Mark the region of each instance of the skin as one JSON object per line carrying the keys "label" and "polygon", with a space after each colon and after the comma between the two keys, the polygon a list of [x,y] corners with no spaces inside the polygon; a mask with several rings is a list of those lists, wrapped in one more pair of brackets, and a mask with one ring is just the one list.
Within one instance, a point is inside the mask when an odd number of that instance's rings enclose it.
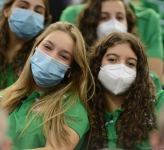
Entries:
{"label": "skin", "polygon": [[[107,49],[107,50],[102,59],[102,63],[101,64],[102,66],[110,64],[123,64],[130,68],[134,70],[136,70],[137,64],[137,57],[133,51],[128,43],[124,43],[126,44],[119,44],[113,47]],[[108,98],[107,104],[107,108],[106,108],[108,112],[111,112],[117,109],[118,108],[120,108],[123,101],[124,96],[122,95],[114,95],[108,91],[106,93],[107,100]]]}
{"label": "skin", "polygon": [[[115,19],[120,22],[124,24],[127,27],[126,13],[125,8],[122,2],[118,0],[109,1],[107,0],[103,2],[102,1],[101,18],[99,24],[103,22],[108,21],[111,19]],[[148,64],[151,71],[155,72],[158,76],[162,84],[162,80],[164,83],[163,74],[163,70],[162,68],[164,67],[163,65],[163,61],[161,59],[157,58],[156,58],[150,57],[152,58],[148,58]]]}
{"label": "skin", "polygon": [[70,66],[72,62],[73,58],[73,53],[74,43],[72,39],[67,33],[60,31],[54,31],[54,32],[48,35],[38,46],[39,49],[44,52],[48,55],[54,58],[60,62],[62,63]]}
{"label": "skin", "polygon": [[100,23],[111,20],[111,19],[115,19],[126,26],[127,26],[126,13],[125,8],[122,2],[118,0],[114,1],[106,1],[102,2],[101,15],[100,22],[98,23]]}
{"label": "skin", "polygon": [[[43,0],[36,0],[38,1],[30,0],[15,0],[15,1],[10,8],[5,9],[3,13],[4,13],[4,16],[8,19],[10,16],[13,9],[18,8],[27,9],[35,12],[39,14],[44,16],[45,14],[45,6]],[[19,51],[22,47],[25,42],[27,42],[27,39],[22,39],[16,36],[13,32],[9,30],[9,37],[10,41],[9,43],[7,52],[9,63],[12,63],[13,60],[16,56]]]}
{"label": "skin", "polygon": [[[38,46],[39,49],[43,52],[52,57],[61,63],[65,64],[70,66],[72,62],[73,58],[74,41],[72,39],[68,34],[62,31],[54,31],[45,38]],[[72,150],[75,148],[79,141],[79,135],[72,129],[65,125],[64,127],[68,133],[69,134],[70,142],[69,144],[64,144],[60,145],[54,141],[55,148],[51,146],[47,140],[46,147],[34,149],[37,150]],[[51,135],[50,136],[51,138]]]}

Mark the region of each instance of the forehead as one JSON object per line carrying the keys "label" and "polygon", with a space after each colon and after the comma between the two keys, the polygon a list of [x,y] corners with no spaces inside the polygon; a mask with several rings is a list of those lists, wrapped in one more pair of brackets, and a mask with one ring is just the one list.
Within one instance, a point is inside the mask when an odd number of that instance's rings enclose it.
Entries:
{"label": "forehead", "polygon": [[134,51],[128,43],[121,43],[123,44],[114,45],[114,46],[107,49],[105,55],[110,54],[115,54],[121,57],[121,56],[126,57],[132,57],[137,59],[137,57]]}
{"label": "forehead", "polygon": [[54,31],[47,35],[43,40],[48,40],[46,39],[53,41],[51,42],[56,41],[62,40],[60,42],[60,43],[64,43],[71,42],[72,44],[73,40],[69,34],[65,32],[60,30],[55,30],[57,31]]}
{"label": "forehead", "polygon": [[126,13],[124,5],[122,1],[118,0],[107,0],[102,2],[102,6],[101,10],[104,12],[113,12],[111,13],[119,12]]}

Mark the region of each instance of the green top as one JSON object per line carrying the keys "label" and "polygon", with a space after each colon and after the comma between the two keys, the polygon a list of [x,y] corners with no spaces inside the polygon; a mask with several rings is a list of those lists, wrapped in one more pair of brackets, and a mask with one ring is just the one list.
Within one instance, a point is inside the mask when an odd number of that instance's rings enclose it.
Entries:
{"label": "green top", "polygon": [[0,72],[0,89],[3,89],[11,85],[15,82],[17,78],[14,72],[13,68],[11,64],[9,64],[6,69],[6,72],[4,76],[4,72]]}
{"label": "green top", "polygon": [[163,37],[164,39],[164,8],[163,10],[164,6],[164,0],[141,0],[141,4],[145,7],[147,8],[151,8],[155,10],[155,11],[159,13],[161,21],[160,22],[162,29]]}
{"label": "green top", "polygon": [[152,78],[154,85],[156,89],[156,93],[158,93],[160,90],[161,92],[162,86],[158,77],[156,74],[157,73],[151,72],[150,75],[151,79]]}
{"label": "green top", "polygon": [[[27,123],[26,117],[28,112],[32,105],[40,96],[41,95],[36,92],[34,92],[24,100],[9,116],[9,131],[8,136],[12,139],[13,145],[12,150],[19,150],[36,148],[45,146],[46,141],[41,124],[42,124],[42,117],[38,117],[31,122],[29,123],[31,123],[28,127],[23,134],[20,134],[25,127],[26,127]],[[66,111],[65,115],[68,116],[66,119],[69,117],[70,118],[74,118],[69,120],[65,120],[65,123],[71,128],[79,135],[80,139],[80,141],[75,150],[79,150],[82,144],[85,137],[85,135],[89,129],[89,123],[87,113],[82,103],[78,99],[77,103],[72,106]],[[35,113],[34,112],[30,114],[30,119],[32,119]]]}
{"label": "green top", "polygon": [[[106,112],[105,116],[106,122],[106,126],[105,124],[106,128],[108,137],[108,147],[112,149],[118,148],[117,147],[117,138],[116,127],[116,123],[120,115],[123,111],[124,110],[118,109],[111,113],[107,112]],[[158,92],[157,96],[158,98],[156,99],[158,99],[156,103],[156,109],[158,113],[161,107],[162,105],[163,107],[164,101],[164,91],[160,90],[162,91]],[[144,140],[140,143],[134,146],[133,150],[143,150],[150,149],[150,145],[148,141],[148,139],[146,139]]]}
{"label": "green top", "polygon": [[[163,53],[162,38],[161,29],[159,24],[160,20],[156,12],[150,9],[146,9],[138,6],[132,6],[132,8],[137,18],[137,25],[140,36],[141,39],[147,48],[146,52],[148,57],[153,57],[161,59],[163,58]],[[62,21],[66,21],[70,22],[74,24],[77,24],[77,19],[79,15],[85,7],[85,4],[81,4],[79,5],[73,5],[68,7],[63,11],[61,16],[60,19]]]}

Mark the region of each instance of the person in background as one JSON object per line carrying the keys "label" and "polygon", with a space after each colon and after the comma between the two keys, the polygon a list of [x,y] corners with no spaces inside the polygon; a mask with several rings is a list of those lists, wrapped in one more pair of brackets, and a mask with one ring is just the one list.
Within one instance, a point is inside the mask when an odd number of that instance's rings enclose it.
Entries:
{"label": "person in background", "polygon": [[[132,33],[136,35],[138,30],[138,36],[140,37],[146,48],[146,52],[148,59],[150,70],[156,73],[162,83],[163,71],[163,50],[161,30],[160,25],[160,21],[158,15],[152,10],[133,5],[132,3],[128,3],[128,1],[118,0],[90,0],[85,4],[76,5],[68,7],[64,10],[60,18],[61,21],[66,21],[77,24],[83,35],[87,45],[91,46],[100,38],[107,35],[113,31],[126,32]],[[135,24],[138,27],[135,30]]]}
{"label": "person in background", "polygon": [[[10,125],[8,134],[13,143],[13,150],[28,149],[47,150],[79,150],[89,129],[89,122],[87,112],[87,102],[90,97],[87,93],[93,82],[88,86],[89,81],[92,77],[87,60],[85,45],[81,34],[77,28],[71,24],[58,22],[53,24],[52,24],[37,38],[30,55],[20,76],[14,84],[1,92],[0,95],[2,96],[1,105],[9,114],[9,118],[8,118]],[[93,92],[89,92],[93,95]]]}
{"label": "person in background", "polygon": [[88,141],[87,150],[99,150],[105,148],[114,149],[119,148],[129,150],[142,150],[150,148],[149,138],[149,134],[152,130],[156,129],[156,125],[155,110],[159,111],[162,105],[164,105],[164,93],[156,96],[154,87],[150,78],[147,59],[142,45],[140,41],[136,37],[131,34],[127,33],[116,33],[112,33],[97,43],[97,44],[90,52],[90,67],[94,78],[95,84],[95,93],[92,98],[89,102],[90,117],[90,121],[91,127]]}
{"label": "person in background", "polygon": [[30,52],[32,45],[33,42],[35,38],[44,28],[49,22],[49,12],[48,5],[46,0],[36,0],[38,1],[30,0],[6,0],[6,1],[2,10],[1,15],[2,15],[0,21],[0,61],[0,89],[2,89],[12,84],[18,77],[27,58]]}

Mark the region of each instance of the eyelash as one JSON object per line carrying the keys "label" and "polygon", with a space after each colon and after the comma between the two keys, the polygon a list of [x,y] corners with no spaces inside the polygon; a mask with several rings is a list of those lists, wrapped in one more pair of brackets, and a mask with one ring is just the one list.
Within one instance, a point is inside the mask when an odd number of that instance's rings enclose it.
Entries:
{"label": "eyelash", "polygon": [[46,48],[47,50],[51,50],[51,47],[50,46],[45,44],[44,46],[43,44],[44,48]]}

